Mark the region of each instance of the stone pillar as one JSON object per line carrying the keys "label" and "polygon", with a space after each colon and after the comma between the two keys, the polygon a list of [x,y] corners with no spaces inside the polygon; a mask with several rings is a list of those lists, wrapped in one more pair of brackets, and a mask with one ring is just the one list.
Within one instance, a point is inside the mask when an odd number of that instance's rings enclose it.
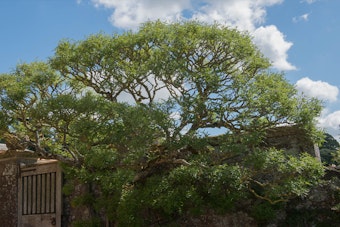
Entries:
{"label": "stone pillar", "polygon": [[21,204],[19,204],[18,192],[19,188],[18,186],[18,182],[20,175],[20,164],[30,164],[36,162],[37,158],[33,157],[26,157],[24,153],[20,153],[8,154],[0,147],[0,226],[12,227],[18,226],[18,217],[19,209],[21,209]]}
{"label": "stone pillar", "polygon": [[17,226],[18,214],[18,187],[17,183],[19,172],[19,168],[18,163],[16,158],[8,158],[0,160],[0,205],[1,203],[0,210],[0,214],[1,226]]}
{"label": "stone pillar", "polygon": [[319,147],[317,144],[314,144],[314,148],[315,156],[320,162],[322,161],[321,158]]}

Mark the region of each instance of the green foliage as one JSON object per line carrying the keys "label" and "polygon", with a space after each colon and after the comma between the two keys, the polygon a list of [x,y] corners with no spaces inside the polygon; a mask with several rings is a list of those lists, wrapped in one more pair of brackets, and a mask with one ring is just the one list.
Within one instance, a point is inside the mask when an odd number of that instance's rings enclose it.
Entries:
{"label": "green foliage", "polygon": [[336,152],[332,153],[333,159],[332,160],[336,163],[340,163],[340,150],[339,148]]}
{"label": "green foliage", "polygon": [[327,165],[336,164],[340,163],[339,154],[338,156],[340,146],[339,142],[331,135],[327,133],[325,133],[325,136],[324,141],[321,146],[320,149],[321,160]]}
{"label": "green foliage", "polygon": [[[207,25],[196,22],[166,24],[159,22],[150,22],[143,25],[137,33],[129,32],[113,37],[101,34],[91,36],[86,40],[72,43],[68,41],[62,41],[56,49],[56,54],[52,60],[52,65],[72,79],[92,88],[99,94],[112,101],[117,101],[123,93],[128,94],[135,103],[154,103],[161,104],[157,101],[168,100],[168,109],[181,116],[177,120],[177,126],[173,130],[174,136],[179,136],[183,130],[195,132],[207,128],[224,128],[230,132],[241,131],[250,128],[259,130],[281,123],[289,123],[293,122],[303,125],[311,131],[314,117],[320,110],[318,100],[297,97],[295,88],[285,80],[282,75],[268,71],[269,63],[252,43],[249,36],[236,30],[222,27],[218,25]],[[161,100],[159,98],[160,93],[164,94]]]}
{"label": "green foliage", "polygon": [[[270,63],[253,44],[248,34],[216,24],[210,25],[194,22],[168,24],[157,21],[144,24],[139,31],[110,36],[103,34],[92,35],[79,42],[61,41],[50,61],[19,65],[13,73],[0,75],[0,126],[7,144],[16,149],[28,146],[44,157],[58,159],[65,163],[65,174],[69,182],[63,192],[72,194],[72,182],[88,185],[86,193],[73,201],[74,204],[85,205],[91,208],[95,220],[87,225],[97,226],[97,215],[102,213],[122,226],[142,226],[151,225],[160,220],[172,220],[184,215],[196,215],[210,209],[222,213],[238,209],[239,204],[250,199],[257,199],[274,204],[286,201],[297,196],[304,196],[323,174],[323,167],[314,158],[304,154],[293,156],[274,148],[265,149],[261,147],[267,129],[282,124],[293,124],[307,130],[310,139],[318,142],[320,134],[316,129],[314,119],[320,112],[321,106],[318,100],[299,96],[293,85],[289,84],[282,74],[269,71]],[[253,209],[255,217],[265,213],[265,219],[270,218],[270,207],[263,205]],[[219,128],[225,133],[214,138],[208,134]]]}
{"label": "green foliage", "polygon": [[144,185],[127,187],[120,202],[118,220],[123,225],[135,225],[139,224],[148,225],[152,224],[152,220],[145,219],[141,214],[149,212],[169,220],[175,217],[188,214],[195,215],[202,214],[207,208],[212,208],[221,213],[232,210],[238,200],[242,199],[246,193],[246,188],[242,179],[243,174],[239,167],[223,165],[209,168],[194,164],[191,166],[181,166],[174,169],[166,175],[158,175],[148,178]]}
{"label": "green foliage", "polygon": [[324,141],[321,146],[320,149],[324,149],[337,150],[340,146],[339,142],[331,135],[327,133],[325,133],[325,136]]}
{"label": "green foliage", "polygon": [[325,148],[321,148],[320,150],[320,154],[322,162],[326,165],[328,166],[332,164],[336,164],[337,162],[336,160],[337,150],[333,150]]}
{"label": "green foliage", "polygon": [[320,179],[324,174],[324,171],[321,163],[314,158],[307,154],[302,154],[298,157],[287,155],[283,150],[269,149],[271,150],[259,151],[249,156],[245,163],[252,166],[252,175],[250,178],[250,191],[257,197],[263,199],[273,204],[280,202],[286,201],[295,196],[306,196],[313,185],[318,184]]}

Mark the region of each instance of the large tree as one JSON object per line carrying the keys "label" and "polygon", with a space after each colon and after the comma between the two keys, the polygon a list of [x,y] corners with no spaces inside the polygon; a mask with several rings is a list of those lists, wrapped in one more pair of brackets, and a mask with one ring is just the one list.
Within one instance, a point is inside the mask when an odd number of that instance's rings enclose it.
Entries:
{"label": "large tree", "polygon": [[314,121],[321,108],[317,100],[299,96],[294,87],[285,80],[283,75],[270,69],[270,63],[253,44],[249,35],[217,24],[213,25],[191,22],[168,24],[160,22],[145,23],[137,32],[128,32],[112,36],[101,34],[90,36],[84,40],[75,42],[65,40],[60,42],[49,62],[19,65],[14,72],[1,76],[0,96],[1,126],[10,149],[28,147],[46,157],[57,158],[72,165],[68,174],[96,186],[96,200],[88,200],[97,211],[104,209],[109,218],[120,221],[122,225],[150,224],[154,219],[171,217],[188,212],[200,212],[206,209],[224,210],[232,209],[238,202],[254,197],[273,204],[285,201],[295,196],[304,195],[323,173],[322,167],[314,158],[304,154],[294,155],[272,148],[264,148],[260,145],[268,128],[291,124],[305,129],[313,141],[317,138]]}

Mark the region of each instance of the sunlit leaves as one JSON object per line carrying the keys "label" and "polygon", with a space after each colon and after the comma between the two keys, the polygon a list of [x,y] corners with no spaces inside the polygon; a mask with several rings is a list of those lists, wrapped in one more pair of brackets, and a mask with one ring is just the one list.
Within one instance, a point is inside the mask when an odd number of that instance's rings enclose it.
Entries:
{"label": "sunlit leaves", "polygon": [[[281,75],[268,71],[269,63],[252,43],[248,35],[244,33],[218,25],[207,25],[196,22],[191,22],[168,24],[160,22],[150,22],[143,25],[138,32],[127,32],[120,35],[108,36],[103,34],[93,35],[82,41],[74,42],[62,41],[56,49],[56,54],[52,59],[52,65],[61,71],[70,78],[91,87],[99,94],[111,101],[118,101],[123,97],[129,95],[131,103],[141,103],[148,104],[168,100],[173,104],[172,112],[180,114],[178,129],[174,130],[174,136],[184,131],[195,131],[207,128],[224,128],[228,131],[243,130],[248,127],[266,128],[279,123],[290,123],[302,114],[296,107],[298,106],[294,87],[287,82]],[[266,124],[256,124],[259,118],[267,120]]]}
{"label": "sunlit leaves", "polygon": [[316,158],[306,154],[302,154],[299,156],[295,156],[289,155],[282,150],[271,149],[269,150],[258,151],[246,158],[246,166],[250,165],[250,169],[249,173],[251,173],[249,180],[250,180],[250,190],[258,197],[266,200],[273,204],[279,202],[285,201],[295,196],[306,196],[311,188],[311,186],[317,184],[324,173],[322,165]]}

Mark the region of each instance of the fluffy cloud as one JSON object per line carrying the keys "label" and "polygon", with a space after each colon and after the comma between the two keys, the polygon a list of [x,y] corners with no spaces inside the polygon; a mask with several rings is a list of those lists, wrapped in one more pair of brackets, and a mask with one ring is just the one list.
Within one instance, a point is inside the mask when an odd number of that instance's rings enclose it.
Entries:
{"label": "fluffy cloud", "polygon": [[331,113],[328,113],[326,109],[317,120],[318,124],[318,128],[319,127],[324,130],[331,135],[340,142],[340,136],[339,138],[340,132],[340,111],[336,111]]}
{"label": "fluffy cloud", "polygon": [[254,41],[261,50],[265,56],[266,56],[271,60],[274,67],[283,70],[294,70],[296,66],[294,66],[287,61],[287,52],[293,44],[284,40],[284,35],[278,30],[276,26],[272,25],[265,27],[261,26],[254,31]]}
{"label": "fluffy cloud", "polygon": [[182,11],[186,9],[190,8],[190,0],[179,0],[175,1],[161,0],[154,1],[156,0],[93,0],[96,6],[103,6],[114,10],[110,18],[110,21],[114,26],[122,28],[134,29],[138,27],[140,23],[150,20],[154,20],[159,19],[167,21],[174,21],[182,18]]}
{"label": "fluffy cloud", "polygon": [[273,25],[264,27],[260,26],[265,22],[266,8],[273,5],[282,3],[284,0],[203,0],[199,1],[187,0],[156,0],[92,0],[96,7],[102,6],[113,10],[110,21],[114,26],[125,29],[136,29],[140,24],[149,20],[177,21],[183,19],[196,19],[207,23],[217,22],[238,28],[241,30],[246,30],[255,36],[254,41],[260,48],[266,57],[270,58],[277,69],[282,70],[291,70],[296,68],[287,61],[287,53],[293,43],[286,41],[284,35]]}
{"label": "fluffy cloud", "polygon": [[208,22],[212,22],[217,21],[221,23],[225,23],[232,26],[237,26],[239,29],[251,31],[255,30],[255,26],[264,22],[265,20],[266,12],[265,8],[272,5],[277,4],[282,2],[282,0],[213,0],[209,1],[206,1],[206,4],[200,8],[196,10],[196,12],[193,16],[193,18],[203,21]]}
{"label": "fluffy cloud", "polygon": [[322,100],[327,101],[333,102],[337,100],[338,92],[339,94],[339,89],[335,86],[329,84],[329,83],[318,80],[319,81],[314,81],[308,78],[309,77],[305,77],[296,82],[296,88],[301,92],[308,96],[317,98]]}
{"label": "fluffy cloud", "polygon": [[336,112],[328,113],[330,114],[324,113],[322,114],[320,118],[318,118],[318,123],[320,127],[325,128],[336,130],[339,130],[340,122],[340,111],[334,111]]}

